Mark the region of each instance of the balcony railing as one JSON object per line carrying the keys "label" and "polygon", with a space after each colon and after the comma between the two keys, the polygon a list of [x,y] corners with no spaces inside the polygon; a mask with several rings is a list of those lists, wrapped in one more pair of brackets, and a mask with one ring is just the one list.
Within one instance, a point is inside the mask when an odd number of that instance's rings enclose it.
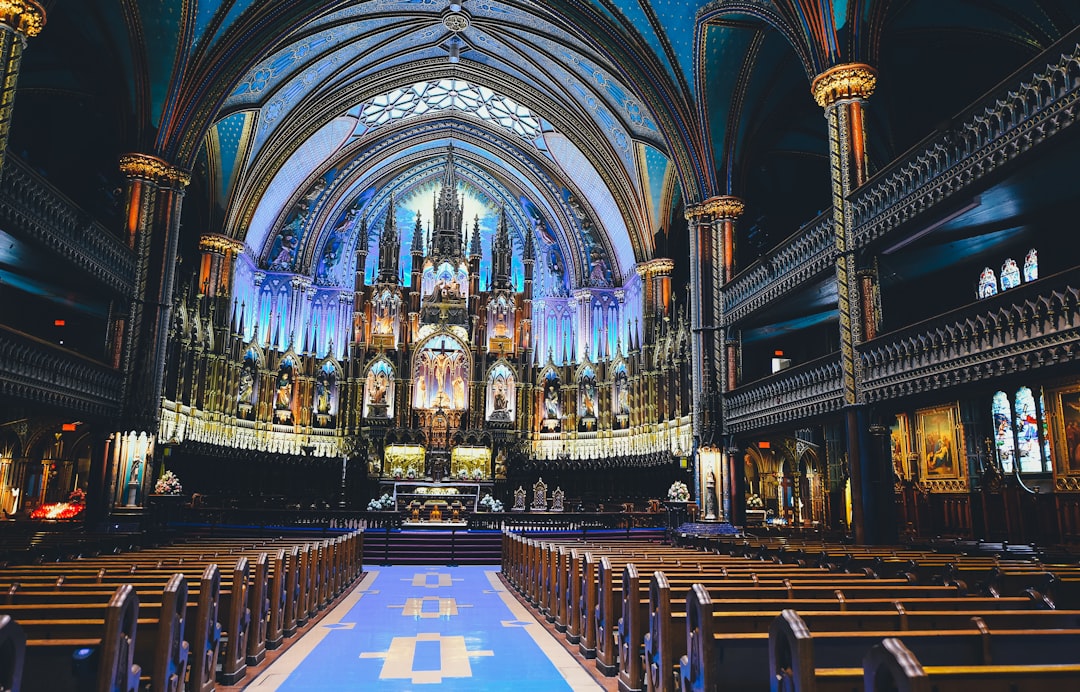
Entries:
{"label": "balcony railing", "polygon": [[103,364],[58,346],[0,325],[0,393],[4,398],[48,405],[74,413],[97,416],[112,416],[119,412],[122,392],[122,379],[118,371]]}
{"label": "balcony railing", "polygon": [[883,335],[859,347],[863,371],[863,400],[872,402],[971,383],[1076,361],[1080,347],[1080,269],[1072,269],[1007,291],[900,330]]}
{"label": "balcony railing", "polygon": [[728,432],[737,433],[814,417],[839,411],[843,405],[842,369],[839,354],[834,354],[785,370],[739,388],[725,395],[725,427]]}
{"label": "balcony railing", "polygon": [[100,281],[104,286],[122,296],[131,296],[134,292],[134,255],[124,243],[106,228],[92,219],[71,200],[55,189],[49,181],[35,172],[17,156],[9,153],[4,162],[0,188],[0,218],[8,229],[35,240],[38,244],[49,249]]}

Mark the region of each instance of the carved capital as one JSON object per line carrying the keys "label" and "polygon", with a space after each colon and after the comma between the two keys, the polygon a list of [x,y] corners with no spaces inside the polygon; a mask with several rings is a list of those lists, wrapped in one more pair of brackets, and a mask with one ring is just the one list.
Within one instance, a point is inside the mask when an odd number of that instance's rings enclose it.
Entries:
{"label": "carved capital", "polygon": [[218,234],[205,234],[200,237],[199,246],[200,251],[205,252],[209,252],[223,255],[228,253],[239,254],[243,251],[244,245],[241,241]]}
{"label": "carved capital", "polygon": [[674,267],[674,261],[666,258],[655,258],[655,259],[640,263],[635,267],[635,271],[643,278],[650,276],[663,276],[670,275]]}
{"label": "carved capital", "polygon": [[744,213],[745,206],[741,199],[727,195],[712,197],[698,204],[690,205],[686,208],[685,217],[689,220],[703,216],[708,216],[719,219],[736,219]]}
{"label": "carved capital", "polygon": [[818,75],[812,82],[811,91],[816,102],[825,109],[842,99],[865,99],[871,96],[876,86],[876,71],[868,65],[860,63],[849,63],[835,66]]}
{"label": "carved capital", "polygon": [[163,187],[176,188],[182,188],[188,185],[191,177],[189,172],[174,166],[155,156],[137,153],[131,153],[120,156],[119,166],[121,173],[130,179],[137,179],[146,180]]}
{"label": "carved capital", "polygon": [[0,0],[0,24],[8,26],[27,37],[36,37],[44,27],[46,22],[46,12],[41,5],[33,0]]}

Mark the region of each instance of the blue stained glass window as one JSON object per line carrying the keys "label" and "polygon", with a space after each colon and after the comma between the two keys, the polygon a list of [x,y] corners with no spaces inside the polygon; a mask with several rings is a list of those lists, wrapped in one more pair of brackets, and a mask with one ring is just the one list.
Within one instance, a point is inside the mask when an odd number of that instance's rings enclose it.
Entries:
{"label": "blue stained glass window", "polygon": [[1012,472],[1015,454],[1014,435],[1009,401],[1005,391],[999,391],[993,396],[992,405],[992,412],[994,427],[994,437],[998,458],[1004,472]]}
{"label": "blue stained glass window", "polygon": [[1040,448],[1039,421],[1039,415],[1032,392],[1029,387],[1022,387],[1017,390],[1014,407],[1018,447],[1017,448],[1017,458],[1021,472],[1039,472],[1044,470],[1042,452]]}
{"label": "blue stained glass window", "polygon": [[1024,282],[1036,280],[1038,277],[1038,255],[1036,249],[1032,248],[1028,252],[1025,257],[1023,269]]}
{"label": "blue stained glass window", "polygon": [[1000,283],[1003,291],[1014,288],[1020,284],[1020,271],[1014,259],[1010,258],[1004,262],[1001,271]]}
{"label": "blue stained glass window", "polygon": [[996,277],[994,271],[990,268],[986,266],[980,276],[977,294],[980,299],[995,295],[998,293]]}

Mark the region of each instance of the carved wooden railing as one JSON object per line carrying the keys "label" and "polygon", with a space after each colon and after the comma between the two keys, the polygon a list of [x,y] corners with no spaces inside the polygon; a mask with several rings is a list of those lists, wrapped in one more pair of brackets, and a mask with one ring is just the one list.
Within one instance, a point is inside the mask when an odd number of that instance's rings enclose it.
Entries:
{"label": "carved wooden railing", "polygon": [[80,209],[75,203],[60,192],[45,178],[35,172],[17,156],[10,153],[5,157],[0,185],[0,218],[8,230],[29,238],[56,253],[98,280],[109,289],[123,296],[131,296],[134,292],[134,255],[119,238]]}
{"label": "carved wooden railing", "polygon": [[1080,107],[1080,30],[1074,30],[990,91],[987,95],[954,119],[951,127],[928,137],[876,174],[851,196],[856,246],[862,247],[878,239],[942,201],[977,183],[1013,160],[1066,130],[1076,121]]}
{"label": "carved wooden railing", "polygon": [[724,324],[730,325],[798,288],[808,281],[833,268],[835,249],[831,212],[824,212],[747,268],[721,289]]}
{"label": "carved wooden railing", "polygon": [[1080,269],[1072,269],[1004,292],[934,318],[882,336],[859,347],[861,363],[864,401],[872,402],[1020,373],[1076,361],[1080,355]]}
{"label": "carved wooden railing", "polygon": [[726,409],[725,426],[728,432],[736,433],[840,411],[843,405],[843,394],[840,359],[839,354],[833,354],[805,364],[785,370],[741,387],[725,395]]}
{"label": "carved wooden railing", "polygon": [[50,405],[76,413],[100,416],[111,416],[119,411],[122,388],[122,379],[118,371],[108,366],[58,346],[0,325],[0,397]]}

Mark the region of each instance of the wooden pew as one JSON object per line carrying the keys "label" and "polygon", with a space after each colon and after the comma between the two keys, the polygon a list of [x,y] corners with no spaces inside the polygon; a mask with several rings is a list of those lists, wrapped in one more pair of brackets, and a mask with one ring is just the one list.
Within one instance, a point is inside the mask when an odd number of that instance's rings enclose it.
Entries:
{"label": "wooden pew", "polygon": [[8,615],[0,615],[0,689],[5,691],[16,690],[20,688],[25,659],[26,637],[20,626]]}
{"label": "wooden pew", "polygon": [[861,673],[864,689],[870,692],[878,690],[895,690],[899,692],[968,692],[975,690],[982,692],[1043,692],[1049,689],[1080,689],[1080,664],[953,666],[923,666],[899,638],[889,637],[871,648],[864,659]]}
{"label": "wooden pew", "polygon": [[[140,685],[141,668],[134,661],[138,615],[138,597],[130,587],[120,586],[109,600],[104,622],[79,621],[70,628],[73,636],[51,637],[47,639],[36,639],[32,631],[27,633],[22,685],[23,692],[56,692],[64,690],[94,689],[98,692],[138,692]],[[66,628],[54,623],[51,632],[64,634]]]}
{"label": "wooden pew", "polygon": [[[806,692],[850,689],[852,675],[849,671],[859,665],[871,647],[892,634],[880,631],[812,631],[795,611],[784,610],[770,627],[767,678],[774,689]],[[1074,664],[1080,639],[1080,629],[1037,629],[991,630],[980,617],[973,617],[971,627],[965,629],[908,631],[902,634],[905,646],[930,665],[944,667],[963,666],[968,667],[998,665],[1013,666]]]}

